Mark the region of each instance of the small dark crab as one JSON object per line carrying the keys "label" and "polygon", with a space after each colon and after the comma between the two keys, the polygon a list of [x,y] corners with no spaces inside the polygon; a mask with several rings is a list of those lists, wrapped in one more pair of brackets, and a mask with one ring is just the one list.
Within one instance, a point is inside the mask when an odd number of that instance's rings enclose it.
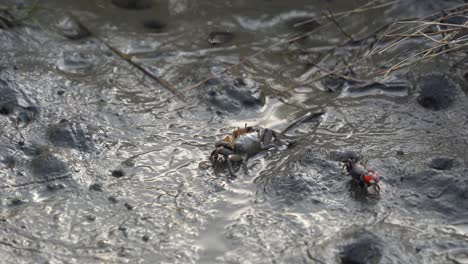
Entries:
{"label": "small dark crab", "polygon": [[348,159],[342,162],[344,163],[343,167],[353,179],[357,182],[359,186],[367,191],[367,188],[372,186],[376,193],[380,193],[380,188],[379,183],[380,179],[380,175],[376,172],[372,170],[368,169],[362,164],[354,159]]}
{"label": "small dark crab", "polygon": [[[266,128],[249,126],[245,125],[245,127],[236,129],[222,140],[215,142],[216,149],[210,154],[210,160],[215,168],[223,160],[227,163],[229,171],[232,177],[236,177],[233,167],[233,162],[244,162],[249,158],[262,151],[276,147],[284,143],[280,139],[280,134],[273,130]],[[221,154],[222,158],[219,158]]]}

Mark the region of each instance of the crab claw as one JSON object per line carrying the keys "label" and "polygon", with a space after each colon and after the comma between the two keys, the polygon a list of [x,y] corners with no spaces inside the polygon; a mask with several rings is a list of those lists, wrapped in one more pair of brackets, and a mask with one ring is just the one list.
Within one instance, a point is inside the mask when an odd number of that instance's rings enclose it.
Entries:
{"label": "crab claw", "polygon": [[378,194],[380,193],[380,189],[381,189],[378,183],[373,180],[371,180],[370,184],[373,188],[376,193]]}
{"label": "crab claw", "polygon": [[210,160],[212,163],[216,163],[218,160],[218,155],[219,151],[220,150],[216,149],[213,151],[212,152],[210,156]]}
{"label": "crab claw", "polygon": [[348,170],[349,165],[350,167],[350,162],[351,162],[349,159],[341,162],[343,163],[342,169],[344,172],[345,168],[347,172]]}
{"label": "crab claw", "polygon": [[375,191],[378,193],[380,193],[380,189],[381,189],[379,184],[376,183],[374,186]]}

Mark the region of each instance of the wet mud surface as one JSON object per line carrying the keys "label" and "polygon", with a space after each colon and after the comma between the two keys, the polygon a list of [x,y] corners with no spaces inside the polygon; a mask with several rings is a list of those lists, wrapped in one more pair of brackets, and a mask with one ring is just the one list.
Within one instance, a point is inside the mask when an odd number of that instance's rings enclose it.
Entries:
{"label": "wet mud surface", "polygon": [[[29,7],[34,1],[8,1],[0,5],[0,192],[0,255],[5,263],[464,263],[468,260],[468,85],[465,57],[449,57],[413,67],[409,73],[396,71],[385,78],[365,80],[334,75],[316,81],[314,64],[332,68],[359,56],[377,28],[398,19],[424,16],[464,1],[403,1],[386,8],[338,19],[345,31],[354,36],[353,42],[329,20],[311,21],[328,8],[336,12],[357,8],[367,1],[260,1],[261,8],[252,10],[250,1],[188,1],[182,0],[42,1],[30,18],[14,21],[29,9],[4,7]],[[246,124],[267,127],[279,132],[308,112],[324,112],[293,127],[286,134],[288,145],[261,152],[248,159],[244,166],[234,166],[237,177],[231,180],[226,166],[213,170],[208,160],[216,142]],[[381,175],[381,195],[362,192],[345,172],[340,162],[349,158],[359,159]],[[389,58],[376,58],[347,76],[360,76]],[[182,94],[177,95],[127,61],[124,57],[165,81]],[[314,30],[312,35],[278,46],[283,39]],[[232,67],[248,57],[248,62]],[[278,92],[291,87],[298,87],[283,93]],[[211,76],[217,77],[197,85]]]}

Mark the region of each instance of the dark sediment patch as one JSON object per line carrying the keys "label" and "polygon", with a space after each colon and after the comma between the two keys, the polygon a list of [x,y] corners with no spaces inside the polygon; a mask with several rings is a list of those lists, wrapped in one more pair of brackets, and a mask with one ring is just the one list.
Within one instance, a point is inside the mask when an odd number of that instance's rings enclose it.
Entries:
{"label": "dark sediment patch", "polygon": [[445,171],[431,170],[418,172],[405,176],[402,180],[402,184],[401,189],[404,190],[402,194],[402,199],[409,207],[419,211],[428,211],[433,215],[438,214],[445,218],[452,218],[464,213],[468,210],[468,178],[466,178],[467,169],[453,169],[450,171]]}
{"label": "dark sediment patch", "polygon": [[49,180],[62,179],[69,176],[69,172],[66,164],[61,160],[51,153],[45,152],[42,154],[34,157],[30,162],[30,170],[34,176],[42,179]]}
{"label": "dark sediment patch", "polygon": [[18,101],[16,91],[9,87],[9,86],[8,82],[1,79],[0,80],[0,114],[3,115],[9,115],[13,113],[14,111],[18,106]]}
{"label": "dark sediment patch", "polygon": [[73,40],[77,40],[85,38],[89,36],[90,36],[90,32],[78,21],[74,18],[70,16],[63,16],[59,21],[56,26],[60,33],[60,34],[69,39]]}
{"label": "dark sediment patch", "polygon": [[114,196],[109,196],[108,199],[109,202],[113,204],[115,204],[119,202],[117,198]]}
{"label": "dark sediment patch", "polygon": [[[266,97],[260,84],[254,80],[248,77],[237,77],[232,75],[228,72],[224,72],[225,66],[216,61],[215,63],[207,65],[198,63],[192,67],[188,68],[181,72],[181,77],[178,82],[185,85],[190,86],[197,84],[196,89],[193,89],[192,95],[199,100],[201,106],[205,105],[209,111],[216,115],[216,118],[222,118],[227,115],[261,109],[266,104]],[[209,79],[205,79],[207,76],[213,76]]]}
{"label": "dark sediment patch", "polygon": [[418,81],[418,93],[417,102],[423,107],[434,111],[446,109],[453,105],[457,97],[461,96],[461,92],[457,84],[455,83],[445,75],[441,74],[429,74],[421,77]]}
{"label": "dark sediment patch", "polygon": [[50,142],[56,146],[75,149],[87,152],[94,150],[94,143],[90,132],[85,125],[81,124],[82,123],[71,122],[67,120],[63,120],[57,124],[51,126],[47,130],[47,137]]}
{"label": "dark sediment patch", "polygon": [[0,145],[0,165],[2,165],[6,168],[11,169],[15,168],[17,163],[17,160],[15,156],[15,149],[11,147],[7,146],[4,146]]}
{"label": "dark sediment patch", "polygon": [[35,119],[39,114],[39,107],[33,104],[29,98],[27,98],[26,94],[20,90],[15,89],[11,83],[0,78],[0,115],[12,115],[16,117],[16,121],[19,126],[27,125]]}
{"label": "dark sediment patch", "polygon": [[288,174],[280,174],[272,177],[268,182],[264,183],[268,185],[263,187],[269,194],[274,196],[280,200],[287,205],[290,205],[308,198],[312,195],[313,191],[311,187],[313,184],[313,182],[308,182],[307,175],[299,173],[290,173]]}
{"label": "dark sediment patch", "polygon": [[343,86],[345,84],[345,80],[335,75],[331,75],[324,78],[317,82],[319,88],[320,88],[324,91],[332,93],[339,91]]}
{"label": "dark sediment patch", "polygon": [[467,68],[468,64],[468,57],[466,61],[466,62],[460,66],[462,69],[459,73],[460,78],[462,81],[462,90],[466,97],[467,94],[468,96],[468,70],[464,70]]}
{"label": "dark sediment patch", "polygon": [[162,22],[155,19],[150,19],[152,20],[147,20],[142,22],[143,27],[144,27],[152,31],[158,32],[162,32],[167,26],[166,24]]}
{"label": "dark sediment patch", "polygon": [[11,199],[10,200],[8,204],[10,206],[17,206],[21,205],[25,203],[25,201],[24,201],[19,198],[16,197]]}
{"label": "dark sediment patch", "polygon": [[208,87],[198,94],[200,98],[212,107],[221,112],[228,113],[237,113],[246,108],[255,109],[261,108],[265,102],[265,97],[257,83],[251,80],[248,80],[241,78],[226,83],[218,80],[213,80],[206,84]]}
{"label": "dark sediment patch", "polygon": [[375,235],[367,231],[362,230],[354,233],[350,235],[349,242],[344,245],[341,249],[339,258],[342,264],[375,264],[380,263],[383,253],[383,243],[381,239]]}
{"label": "dark sediment patch", "polygon": [[[282,151],[279,156],[288,155],[284,161],[279,163],[274,163],[274,166],[266,171],[259,177],[255,181],[259,190],[259,193],[263,193],[275,198],[275,201],[282,204],[291,205],[306,200],[310,201],[313,203],[319,203],[320,197],[328,192],[328,189],[336,185],[338,177],[341,172],[337,166],[332,162],[321,157],[317,150],[310,148],[304,150],[296,151],[294,149]],[[293,152],[291,156],[287,154]]]}
{"label": "dark sediment patch", "polygon": [[36,156],[40,155],[45,152],[46,152],[46,149],[36,144],[32,143],[28,143],[21,141],[16,145],[16,148],[22,151],[25,155],[30,156]]}
{"label": "dark sediment patch", "polygon": [[17,121],[18,125],[24,126],[27,125],[35,120],[39,115],[40,111],[39,107],[35,106],[28,106],[26,107],[21,107],[18,113],[17,117]]}
{"label": "dark sediment patch", "polygon": [[117,170],[112,170],[111,173],[112,176],[116,178],[120,178],[124,176],[125,176],[125,172],[124,171],[120,169],[115,169]]}
{"label": "dark sediment patch", "polygon": [[292,162],[287,161],[280,167],[271,168],[259,177],[255,179],[255,183],[257,184],[258,194],[265,195],[274,199],[281,204],[290,205],[301,201],[310,197],[314,190],[310,187],[314,186],[313,182],[309,182],[309,178],[307,174],[300,172],[296,170],[292,171],[291,168],[293,167]]}
{"label": "dark sediment patch", "polygon": [[66,187],[63,183],[53,182],[48,184],[47,183],[46,189],[47,191],[52,192],[57,192],[57,191],[65,189]]}
{"label": "dark sediment patch", "polygon": [[0,154],[0,163],[2,163],[6,168],[10,169],[14,169],[16,166],[17,161],[14,156],[7,156],[2,158]]}
{"label": "dark sediment patch", "polygon": [[458,165],[458,161],[454,158],[450,157],[440,156],[438,157],[434,157],[427,161],[428,166],[434,169],[439,170],[449,170]]}
{"label": "dark sediment patch", "polygon": [[14,16],[7,10],[0,9],[0,29],[5,29],[12,28],[17,25],[17,22]]}
{"label": "dark sediment patch", "polygon": [[98,192],[102,192],[103,190],[102,185],[98,183],[94,183],[89,186],[89,190]]}
{"label": "dark sediment patch", "polygon": [[224,44],[233,40],[235,35],[234,34],[230,32],[220,31],[214,31],[210,33],[209,36],[208,40],[211,45],[219,45]]}
{"label": "dark sediment patch", "polygon": [[124,205],[127,210],[129,210],[129,211],[134,209],[134,205],[131,204],[127,202],[125,202]]}
{"label": "dark sediment patch", "polygon": [[147,9],[152,7],[152,1],[148,0],[112,0],[112,3],[116,6],[120,8],[137,10],[142,9]]}
{"label": "dark sediment patch", "polygon": [[91,222],[96,220],[96,216],[91,214],[90,214],[85,217],[87,221],[90,221]]}

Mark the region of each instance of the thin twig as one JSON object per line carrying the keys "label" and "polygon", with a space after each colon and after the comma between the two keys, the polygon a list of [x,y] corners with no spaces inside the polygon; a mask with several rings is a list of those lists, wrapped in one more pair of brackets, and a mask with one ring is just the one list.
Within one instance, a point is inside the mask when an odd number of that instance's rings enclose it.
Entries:
{"label": "thin twig", "polygon": [[391,67],[383,71],[377,73],[377,75],[382,75],[386,76],[390,73],[408,66],[418,64],[423,61],[447,54],[452,53],[466,49],[468,45],[468,38],[466,33],[468,30],[468,24],[456,24],[443,22],[451,18],[468,13],[468,4],[464,4],[427,17],[413,20],[395,22],[381,37],[378,43],[382,43],[384,39],[393,39],[390,43],[383,47],[376,47],[367,55],[382,54],[395,47],[406,43],[410,39],[421,39],[421,45],[429,45],[431,46],[410,56],[407,56],[408,51],[403,52],[389,60],[384,65],[397,61]]}
{"label": "thin twig", "polygon": [[[362,58],[351,63],[345,66],[339,67],[335,69],[313,79],[302,83],[302,85],[305,84],[312,82],[314,82],[331,75],[334,74],[335,74],[343,70],[352,65],[357,64],[366,59],[368,58],[366,57],[362,57]],[[272,97],[277,96],[290,91],[294,89],[298,88],[298,86],[292,86],[294,87],[287,88],[283,90],[277,92],[270,95]]]}
{"label": "thin twig", "polygon": [[335,18],[332,12],[327,7],[327,11],[326,16],[340,31],[340,32],[352,42],[354,42],[355,41],[353,37],[344,30],[343,28]]}
{"label": "thin twig", "polygon": [[95,36],[98,40],[102,42],[106,47],[112,51],[118,56],[126,61],[130,64],[135,67],[141,71],[147,76],[163,85],[166,89],[170,90],[175,96],[173,97],[178,97],[183,100],[184,100],[184,98],[182,94],[167,81],[155,75],[139,64],[134,62],[131,57],[121,52],[116,48],[112,46],[105,41]]}
{"label": "thin twig", "polygon": [[116,55],[130,64],[139,70],[145,75],[161,84],[175,95],[174,97],[178,97],[183,100],[184,100],[183,96],[169,82],[157,76],[139,64],[133,61],[131,56],[125,54],[116,48],[111,45],[97,34],[96,34],[82,23],[77,17],[70,13],[68,14],[77,21],[77,23],[90,33],[96,39],[103,44]]}

